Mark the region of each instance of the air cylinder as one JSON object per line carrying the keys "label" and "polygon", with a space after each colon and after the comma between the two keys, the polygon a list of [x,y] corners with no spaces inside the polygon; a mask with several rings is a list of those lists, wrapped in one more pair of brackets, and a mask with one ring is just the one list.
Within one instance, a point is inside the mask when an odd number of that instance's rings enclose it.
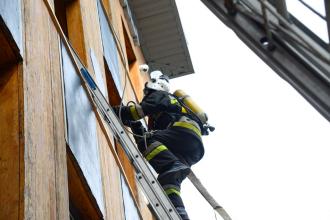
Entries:
{"label": "air cylinder", "polygon": [[206,124],[208,119],[207,115],[198,105],[189,95],[182,90],[179,89],[174,92],[174,95],[180,99],[190,110],[191,111],[198,117],[203,124]]}

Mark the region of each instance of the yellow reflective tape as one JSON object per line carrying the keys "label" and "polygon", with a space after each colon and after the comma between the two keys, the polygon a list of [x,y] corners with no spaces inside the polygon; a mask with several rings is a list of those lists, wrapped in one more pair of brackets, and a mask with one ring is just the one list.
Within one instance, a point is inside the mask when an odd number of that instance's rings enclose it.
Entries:
{"label": "yellow reflective tape", "polygon": [[191,130],[195,132],[197,135],[202,136],[200,130],[193,125],[189,123],[185,122],[175,122],[173,126],[183,127]]}
{"label": "yellow reflective tape", "polygon": [[175,104],[179,102],[178,101],[177,99],[171,99],[171,104]]}
{"label": "yellow reflective tape", "polygon": [[135,105],[131,105],[130,107],[130,111],[132,116],[134,120],[136,120],[140,119],[137,111]]}
{"label": "yellow reflective tape", "polygon": [[183,113],[187,113],[187,110],[183,107],[182,106],[181,112]]}
{"label": "yellow reflective tape", "polygon": [[157,147],[149,153],[146,157],[147,161],[150,161],[152,159],[161,152],[168,149],[167,148],[165,145],[160,145]]}
{"label": "yellow reflective tape", "polygon": [[173,188],[168,188],[170,189],[166,189],[165,192],[167,195],[173,194],[173,193],[179,196],[180,196],[180,192]]}

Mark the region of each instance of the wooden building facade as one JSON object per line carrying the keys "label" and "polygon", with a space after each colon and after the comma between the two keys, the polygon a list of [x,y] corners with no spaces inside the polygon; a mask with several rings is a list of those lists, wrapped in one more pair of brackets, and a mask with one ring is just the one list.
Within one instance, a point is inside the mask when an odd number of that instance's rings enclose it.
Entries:
{"label": "wooden building facade", "polygon": [[[137,102],[142,99],[144,83],[149,79],[149,75],[139,70],[140,64],[149,63],[152,69],[160,69],[173,78],[193,72],[192,66],[175,4],[172,0],[151,1],[103,0],[1,0],[0,6],[0,219],[154,219],[145,199],[136,182],[133,168],[121,147],[111,134],[107,136],[95,114],[70,57],[62,41],[46,6],[49,2],[63,32],[111,105],[126,103],[130,100]],[[124,176],[119,170],[115,157],[119,158],[125,171]],[[170,37],[165,35],[171,30],[177,31]],[[160,35],[147,36],[153,33],[164,33]],[[171,21],[163,20],[162,16],[168,17]],[[116,149],[115,156],[110,148]]]}

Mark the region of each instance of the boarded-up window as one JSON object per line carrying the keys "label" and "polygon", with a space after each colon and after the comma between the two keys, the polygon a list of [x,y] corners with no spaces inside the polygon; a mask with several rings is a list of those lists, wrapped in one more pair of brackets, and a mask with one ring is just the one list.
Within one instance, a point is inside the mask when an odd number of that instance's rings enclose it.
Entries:
{"label": "boarded-up window", "polygon": [[87,182],[96,200],[99,207],[103,213],[104,208],[102,184],[101,179],[100,164],[96,125],[96,118],[87,95],[82,85],[79,77],[77,74],[73,64],[65,47],[62,44],[62,62],[64,79],[65,97],[68,140],[67,140],[71,150],[78,163]]}
{"label": "boarded-up window", "polygon": [[54,3],[56,16],[59,22],[64,33],[79,56],[81,60],[86,66],[87,60],[85,44],[84,36],[83,23],[81,8],[80,4],[80,0],[55,0]]}
{"label": "boarded-up window", "polygon": [[70,148],[68,146],[67,151],[68,185],[70,202],[69,204],[70,216],[70,220],[91,220],[89,219],[98,220],[103,219],[102,214],[98,207],[97,202],[93,196],[87,183],[83,173],[81,169]]}
{"label": "boarded-up window", "polygon": [[22,49],[22,45],[21,10],[21,4],[19,0],[0,0],[0,42],[1,46],[0,55],[0,67],[8,64],[9,63],[14,63],[21,58],[23,53]]}
{"label": "boarded-up window", "polygon": [[103,9],[99,0],[97,0],[98,10],[102,40],[103,46],[104,56],[107,66],[108,66],[116,87],[120,95],[122,90],[120,74],[118,58],[118,54],[115,42],[115,39],[113,35],[108,22],[107,19],[105,11]]}

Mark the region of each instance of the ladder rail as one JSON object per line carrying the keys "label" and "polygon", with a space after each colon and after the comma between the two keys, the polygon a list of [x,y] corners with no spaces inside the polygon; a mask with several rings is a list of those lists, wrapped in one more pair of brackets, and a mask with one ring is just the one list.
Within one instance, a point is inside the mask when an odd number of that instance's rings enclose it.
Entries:
{"label": "ladder rail", "polygon": [[[112,108],[83,64],[81,60],[65,35],[58,21],[48,0],[43,0],[55,27],[63,43],[67,50],[77,72],[82,82],[82,85],[92,105],[94,112],[102,130],[104,133],[110,149],[113,154],[115,161],[129,188],[129,192],[133,199],[135,205],[138,210],[139,217],[142,219],[138,204],[134,196],[123,167],[114,147],[112,146],[110,136],[104,124],[105,121],[109,129],[111,129],[117,139],[121,144],[121,146],[130,160],[136,172],[136,179],[146,195],[154,212],[160,220],[182,220],[172,203],[155,177],[148,164],[148,163],[141,154],[130,137],[127,133],[124,127],[112,109]],[[226,220],[230,220],[230,218],[221,206],[215,206],[215,210]],[[204,187],[200,182],[196,185],[191,177],[190,179],[199,191],[203,194],[200,189]],[[211,203],[208,198],[203,195],[208,201],[211,205],[216,202],[213,198]]]}
{"label": "ladder rail", "polygon": [[[126,132],[122,124],[115,114],[95,82],[81,61],[75,50],[72,47],[65,35],[58,21],[48,0],[44,0],[44,2],[56,29],[70,56],[80,78],[84,89],[93,107],[93,110],[97,117],[102,127],[104,126],[99,116],[99,112],[109,127],[113,132],[120,142],[124,150],[134,166],[137,172],[137,180],[142,187],[146,195],[158,218],[162,220],[180,220],[181,218],[151,171],[146,162]],[[124,175],[126,183],[129,184],[123,168],[119,160],[115,159],[122,174]],[[108,135],[105,128],[102,129],[108,137]],[[134,203],[138,209],[137,203],[134,198]],[[131,196],[133,192],[130,190]],[[112,153],[115,153],[112,148]],[[139,214],[141,218],[140,211]]]}
{"label": "ladder rail", "polygon": [[91,82],[91,88],[95,88],[91,92],[98,108],[106,122],[107,122],[110,128],[114,133],[133,165],[137,173],[136,177],[138,182],[145,192],[153,209],[156,211],[161,219],[176,219],[181,220],[173,205],[158,182],[146,161],[139,151],[136,147],[131,138],[130,138],[122,124],[109,105],[106,99],[96,85],[92,78],[86,82]]}

